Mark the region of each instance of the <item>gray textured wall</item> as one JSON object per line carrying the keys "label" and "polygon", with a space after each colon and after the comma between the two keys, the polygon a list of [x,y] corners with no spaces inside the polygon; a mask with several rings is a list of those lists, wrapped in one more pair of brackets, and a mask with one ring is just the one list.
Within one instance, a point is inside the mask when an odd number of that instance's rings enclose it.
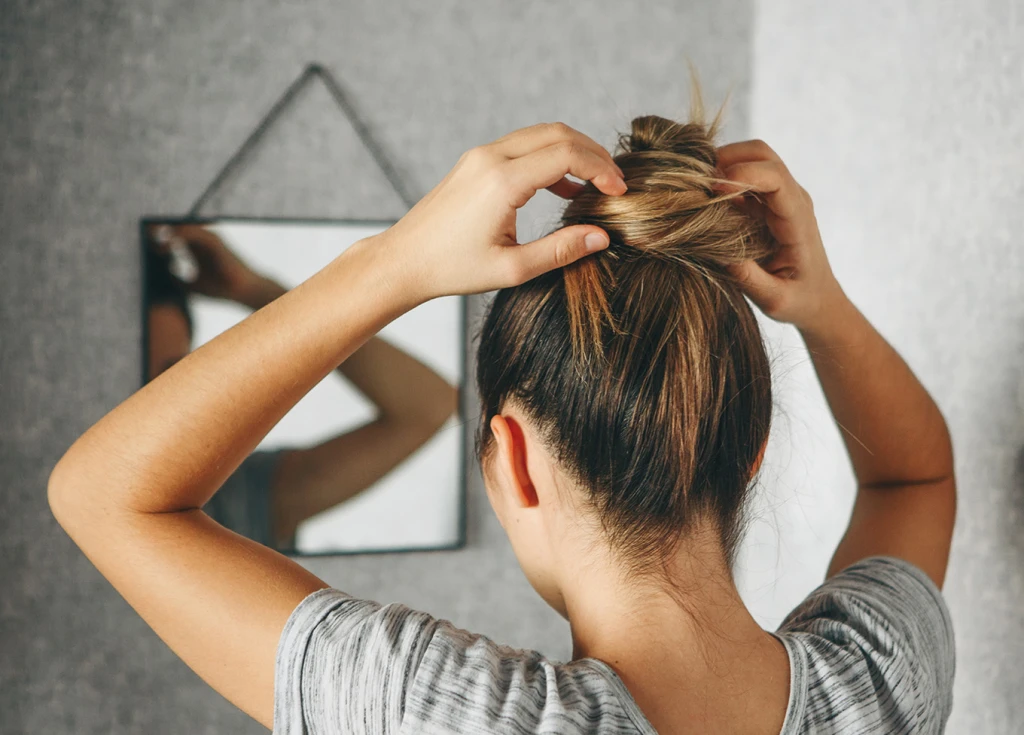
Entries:
{"label": "gray textured wall", "polygon": [[[336,73],[416,194],[428,192],[466,149],[533,122],[561,119],[610,146],[633,115],[652,112],[681,117],[687,106],[686,54],[698,63],[711,101],[735,86],[727,136],[745,133],[753,14],[749,2],[653,5],[642,14],[626,3],[344,2],[279,3],[226,0],[205,4],[151,0],[129,3],[5,1],[0,6],[0,229],[0,555],[0,733],[236,733],[264,731],[207,687],[165,647],[59,529],[46,507],[45,484],[49,469],[78,435],[136,388],[139,371],[139,266],[135,243],[137,217],[149,213],[180,213],[188,207],[218,167],[307,61],[320,60]],[[465,551],[318,560],[308,566],[330,583],[357,595],[406,602],[503,641],[565,658],[570,650],[567,626],[532,593],[473,475],[468,547]],[[318,89],[310,91],[219,203],[224,210],[281,215],[398,217],[402,206]],[[526,234],[539,232],[554,214],[554,197],[528,206]]]}
{"label": "gray textured wall", "polygon": [[[570,3],[401,2],[195,3],[5,2],[0,9],[0,503],[0,733],[261,732],[178,662],[53,523],[45,502],[46,473],[72,440],[137,386],[139,348],[135,219],[144,214],[185,210],[228,154],[307,61],[318,58],[336,72],[414,193],[429,191],[465,149],[539,120],[562,119],[610,146],[636,113],[684,114],[687,89],[685,55],[696,59],[712,102],[735,85],[725,139],[760,136],[775,146],[813,196],[833,267],[853,299],[906,358],[939,402],[954,434],[962,503],[946,591],[956,626],[959,659],[951,733],[1018,733],[1024,720],[1024,615],[1024,373],[1022,202],[1024,18],[1012,0],[837,4],[800,0],[715,3]],[[792,329],[769,327],[779,366],[780,415],[766,462],[766,483],[741,573],[749,600],[767,622],[810,589],[845,521],[852,481],[840,441]],[[458,552],[316,560],[308,566],[334,586],[374,599],[403,601],[505,642],[564,658],[569,652],[567,626],[534,597],[472,474],[468,548]],[[398,217],[403,208],[320,89],[311,90],[215,205],[225,211],[285,215]],[[527,207],[525,236],[540,232],[556,212],[553,196]]]}

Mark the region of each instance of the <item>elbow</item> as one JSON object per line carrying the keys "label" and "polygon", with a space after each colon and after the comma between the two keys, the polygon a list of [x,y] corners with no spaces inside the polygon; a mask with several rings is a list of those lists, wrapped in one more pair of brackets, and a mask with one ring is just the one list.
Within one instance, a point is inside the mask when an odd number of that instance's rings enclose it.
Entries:
{"label": "elbow", "polygon": [[424,402],[410,419],[418,426],[429,435],[440,429],[453,414],[457,413],[459,405],[459,388],[444,381],[442,386],[431,393],[430,400]]}
{"label": "elbow", "polygon": [[67,530],[69,523],[84,505],[83,500],[87,497],[88,483],[83,482],[83,470],[81,461],[76,457],[76,450],[73,444],[52,468],[47,481],[47,499],[51,512],[61,526]]}
{"label": "elbow", "polygon": [[61,526],[65,525],[64,520],[66,516],[67,503],[66,499],[68,494],[67,486],[68,482],[67,477],[66,460],[62,457],[52,469],[47,482],[47,496],[48,504],[52,514]]}
{"label": "elbow", "polygon": [[955,466],[954,449],[951,435],[948,426],[940,411],[942,435],[941,451],[940,455],[941,459],[940,467],[942,476],[947,477],[953,480],[955,472]]}
{"label": "elbow", "polygon": [[389,410],[379,414],[377,420],[397,427],[400,426],[427,439],[438,431],[459,408],[459,388],[443,381],[441,385],[419,395],[416,400],[409,400],[403,405],[396,405]]}
{"label": "elbow", "polygon": [[432,409],[431,414],[428,418],[430,424],[435,431],[445,424],[452,415],[457,413],[459,409],[459,405],[460,391],[458,386],[454,386],[445,382],[443,388],[438,391],[438,399]]}

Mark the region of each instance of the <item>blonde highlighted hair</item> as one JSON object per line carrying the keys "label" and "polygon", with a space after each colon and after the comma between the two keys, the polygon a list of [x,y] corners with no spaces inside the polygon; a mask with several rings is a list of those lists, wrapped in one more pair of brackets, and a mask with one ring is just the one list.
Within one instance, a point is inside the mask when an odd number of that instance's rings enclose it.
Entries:
{"label": "blonde highlighted hair", "polygon": [[618,197],[605,196],[590,183],[565,206],[560,225],[591,224],[600,226],[611,236],[609,248],[519,286],[497,292],[480,330],[476,373],[483,413],[477,436],[477,453],[483,460],[491,448],[489,421],[510,400],[522,407],[568,475],[584,489],[614,548],[641,574],[666,563],[682,535],[700,521],[713,523],[731,562],[742,531],[742,513],[757,459],[768,435],[772,412],[770,368],[757,320],[728,267],[747,259],[760,260],[772,254],[774,243],[764,224],[729,203],[743,192],[721,193],[715,141],[724,105],[711,123],[706,123],[699,83],[693,75],[689,121],[677,122],[651,114],[633,119],[630,133],[620,135],[614,158],[623,171],[629,191]]}

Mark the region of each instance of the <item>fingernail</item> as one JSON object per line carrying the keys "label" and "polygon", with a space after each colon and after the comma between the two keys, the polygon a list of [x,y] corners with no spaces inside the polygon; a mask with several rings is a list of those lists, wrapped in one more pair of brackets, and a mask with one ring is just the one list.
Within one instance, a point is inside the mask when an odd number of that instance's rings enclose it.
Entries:
{"label": "fingernail", "polygon": [[607,246],[608,242],[607,236],[601,233],[591,232],[585,236],[584,241],[587,251],[592,252],[603,249]]}

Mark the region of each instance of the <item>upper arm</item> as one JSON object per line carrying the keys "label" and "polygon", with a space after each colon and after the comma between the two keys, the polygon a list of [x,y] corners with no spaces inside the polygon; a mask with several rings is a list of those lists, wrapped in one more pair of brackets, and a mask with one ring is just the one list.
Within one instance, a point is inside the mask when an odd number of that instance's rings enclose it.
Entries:
{"label": "upper arm", "polygon": [[289,620],[282,635],[277,664],[277,703],[274,713],[274,733],[281,735],[332,735],[336,733],[385,735],[402,731],[413,680],[424,652],[430,643],[438,621],[429,615],[396,603],[386,605],[352,597],[329,587],[311,595],[301,603]]}
{"label": "upper arm", "polygon": [[952,707],[955,672],[955,639],[950,611],[934,581],[921,568],[900,558],[878,556],[858,561],[823,583],[788,615],[778,630],[783,633],[800,633],[808,637],[803,639],[816,685],[807,690],[817,701],[813,705],[818,712],[832,712],[831,731],[941,733]]}
{"label": "upper arm", "polygon": [[360,427],[329,439],[313,447],[287,450],[282,454],[273,481],[273,507],[279,535],[288,538],[299,523],[348,499],[373,485],[424,444],[437,432],[441,424],[434,422],[379,418]]}
{"label": "upper arm", "polygon": [[881,555],[904,559],[924,571],[938,587],[942,587],[947,566],[956,512],[956,492],[954,475],[939,480],[891,487],[862,487],[858,489],[850,523],[834,554],[828,570],[829,578],[850,565],[867,557]]}
{"label": "upper arm", "polygon": [[69,497],[67,488],[56,492],[51,481],[50,502],[56,518],[89,559],[155,632],[190,668],[227,699],[270,729],[272,725],[274,705],[274,667],[278,643],[288,617],[305,596],[327,585],[310,572],[278,552],[224,528],[198,509],[166,513],[144,513],[113,507],[82,507]]}

